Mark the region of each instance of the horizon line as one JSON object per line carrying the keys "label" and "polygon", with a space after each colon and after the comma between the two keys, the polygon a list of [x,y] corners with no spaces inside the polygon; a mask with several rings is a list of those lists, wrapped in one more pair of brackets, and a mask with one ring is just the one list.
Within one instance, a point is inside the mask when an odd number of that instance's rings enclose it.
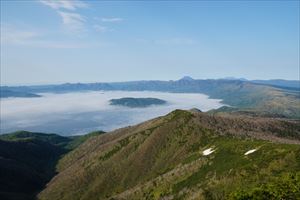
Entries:
{"label": "horizon line", "polygon": [[238,78],[232,77],[212,78],[193,78],[190,76],[183,76],[182,78],[176,79],[159,79],[149,79],[131,80],[111,81],[106,81],[100,82],[102,81],[98,81],[84,82],[86,81],[78,82],[68,82],[70,81],[64,82],[47,82],[41,83],[43,82],[35,83],[6,83],[2,84],[0,81],[0,86],[3,87],[10,87],[35,86],[54,85],[73,84],[88,84],[107,83],[117,83],[132,82],[151,81],[178,81],[187,78],[194,80],[218,80],[245,81],[243,82],[252,81],[299,81],[300,83],[300,80],[292,79],[275,78],[269,79],[256,79]]}

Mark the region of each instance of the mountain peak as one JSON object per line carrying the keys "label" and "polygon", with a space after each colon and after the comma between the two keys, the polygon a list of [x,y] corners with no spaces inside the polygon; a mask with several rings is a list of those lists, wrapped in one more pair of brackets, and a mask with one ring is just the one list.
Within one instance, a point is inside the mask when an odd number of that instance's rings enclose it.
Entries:
{"label": "mountain peak", "polygon": [[191,77],[189,76],[185,76],[182,78],[178,80],[192,81],[195,80]]}
{"label": "mountain peak", "polygon": [[199,113],[203,112],[199,109],[197,108],[193,108],[189,110],[190,112],[195,113]]}

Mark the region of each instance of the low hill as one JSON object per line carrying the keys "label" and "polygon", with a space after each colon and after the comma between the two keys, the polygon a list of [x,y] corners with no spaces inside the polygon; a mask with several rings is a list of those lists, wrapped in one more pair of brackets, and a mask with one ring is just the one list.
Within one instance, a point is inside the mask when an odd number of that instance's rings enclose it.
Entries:
{"label": "low hill", "polygon": [[111,99],[110,101],[110,105],[116,105],[129,107],[133,108],[146,107],[154,105],[162,105],[167,103],[167,102],[161,99],[155,98],[140,98],[124,97],[126,98],[115,99]]}
{"label": "low hill", "polygon": [[[105,199],[239,199],[253,195],[257,190],[259,195],[270,195],[270,199],[291,199],[296,198],[299,191],[299,187],[300,157],[300,125],[299,121],[282,120],[258,117],[240,117],[236,115],[213,115],[196,111],[185,111],[177,110],[165,116],[157,118],[138,125],[121,129],[89,139],[77,148],[62,158],[58,164],[58,174],[48,183],[46,188],[38,195],[38,199],[84,200]],[[260,188],[260,185],[276,185],[269,188]],[[295,189],[283,188],[287,185]],[[279,194],[275,190],[283,191]],[[250,193],[241,192],[245,190]]]}
{"label": "low hill", "polygon": [[16,97],[21,97],[30,98],[37,97],[41,97],[41,95],[36,94],[28,92],[20,91],[15,91],[3,89],[0,88],[0,98]]}
{"label": "low hill", "polygon": [[89,134],[84,136],[64,137],[54,134],[35,133],[24,131],[19,131],[11,134],[0,135],[0,199],[10,200],[17,199],[23,200],[30,199],[34,199],[37,192],[42,189],[45,185],[56,173],[56,162],[65,154],[78,146],[91,136],[95,136],[95,133]]}

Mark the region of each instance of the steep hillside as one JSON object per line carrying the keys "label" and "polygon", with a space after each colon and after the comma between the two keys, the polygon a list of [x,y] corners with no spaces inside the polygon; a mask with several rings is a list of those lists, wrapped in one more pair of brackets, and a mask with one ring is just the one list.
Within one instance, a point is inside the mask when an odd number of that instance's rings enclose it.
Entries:
{"label": "steep hillside", "polygon": [[[110,133],[91,138],[59,161],[58,166],[59,173],[48,183],[46,188],[38,195],[39,199],[57,199],[68,200],[85,199],[89,200],[98,199],[222,199],[229,198],[242,199],[241,190],[253,191],[263,183],[271,183],[286,179],[281,177],[295,177],[300,171],[300,126],[299,121],[276,120],[268,118],[229,116],[210,115],[195,111],[184,111],[176,110],[168,115],[145,122],[136,126],[120,129]],[[288,182],[296,187],[299,182],[295,181]],[[296,196],[297,190],[293,190],[288,194]],[[277,198],[286,196],[278,196],[286,194],[277,194]]]}
{"label": "steep hillside", "polygon": [[95,135],[95,133],[89,134],[85,136],[68,137],[64,137],[54,134],[35,133],[24,131],[20,131],[10,134],[0,135],[0,199],[10,200],[11,199],[33,199],[38,191],[42,189],[45,185],[56,173],[56,165],[61,156],[78,146],[88,138]]}

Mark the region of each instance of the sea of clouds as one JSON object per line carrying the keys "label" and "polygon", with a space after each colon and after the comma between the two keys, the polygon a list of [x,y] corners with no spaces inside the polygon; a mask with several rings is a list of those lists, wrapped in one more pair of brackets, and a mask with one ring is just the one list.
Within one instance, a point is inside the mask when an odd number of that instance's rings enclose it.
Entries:
{"label": "sea of clouds", "polygon": [[[35,131],[39,132],[56,133],[63,135],[71,135],[84,134],[96,130],[110,131],[114,129],[136,124],[152,118],[166,114],[176,109],[187,109],[196,108],[205,111],[223,106],[221,100],[211,99],[207,96],[202,94],[180,93],[152,92],[148,91],[138,92],[116,91],[95,91],[91,92],[83,92],[59,94],[47,93],[43,93],[41,98],[9,98],[0,100],[1,127],[0,128],[1,134],[19,130]],[[109,100],[115,98],[121,98],[123,97],[151,97],[166,100],[168,103],[164,105],[152,106],[144,108],[130,108],[122,106],[114,106],[109,104]]]}

